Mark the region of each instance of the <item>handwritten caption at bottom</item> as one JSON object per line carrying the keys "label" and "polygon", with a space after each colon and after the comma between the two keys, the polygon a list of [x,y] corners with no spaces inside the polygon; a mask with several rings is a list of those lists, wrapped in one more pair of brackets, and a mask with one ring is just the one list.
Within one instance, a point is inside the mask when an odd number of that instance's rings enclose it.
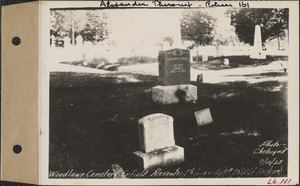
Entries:
{"label": "handwritten caption at bottom", "polygon": [[[136,169],[131,171],[127,170],[122,173],[128,178],[166,178],[164,177],[173,178],[185,178],[216,177],[255,177],[259,176],[270,177],[280,177],[284,173],[286,168],[285,164],[285,160],[283,157],[287,152],[288,149],[285,144],[280,143],[279,141],[268,140],[261,143],[257,148],[253,150],[252,154],[259,157],[257,162],[251,166],[241,167],[230,167],[226,166],[213,170],[207,170],[199,168],[195,168],[185,169],[178,168],[173,171],[166,171],[160,168],[152,170],[146,170],[140,171]],[[49,173],[49,178],[112,178],[116,175],[109,169],[103,172],[97,172],[93,170],[86,172],[77,172],[70,168],[67,172],[51,171]],[[286,184],[290,183],[291,179],[278,179],[274,178],[268,180],[268,184]]]}

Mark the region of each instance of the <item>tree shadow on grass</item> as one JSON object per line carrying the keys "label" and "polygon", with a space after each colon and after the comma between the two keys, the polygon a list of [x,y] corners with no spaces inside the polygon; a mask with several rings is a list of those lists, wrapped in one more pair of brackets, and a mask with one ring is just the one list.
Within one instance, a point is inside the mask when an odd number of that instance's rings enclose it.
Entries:
{"label": "tree shadow on grass", "polygon": [[133,83],[137,83],[141,82],[146,83],[157,83],[157,76],[147,75],[138,74],[124,73],[114,73],[116,72],[102,74],[98,73],[71,72],[51,72],[50,77],[50,86],[53,87],[85,87],[92,86],[94,87],[98,85],[100,86],[108,84],[116,84]]}
{"label": "tree shadow on grass", "polygon": [[286,77],[289,75],[283,71],[285,70],[282,70],[282,72],[270,72],[262,73],[252,74],[236,75],[225,75],[228,77],[242,77],[240,76],[247,77],[253,77],[257,79],[259,79],[265,77]]}
{"label": "tree shadow on grass", "polygon": [[[156,85],[156,78],[139,75],[136,82],[128,82],[126,77],[123,82],[116,76],[68,73],[51,73],[50,82],[50,133],[49,164],[50,170],[66,170],[73,169],[78,172],[93,170],[98,173],[110,169],[112,164],[118,164],[125,170],[131,170],[140,169],[132,155],[133,152],[139,150],[138,133],[137,124],[139,119],[149,114],[158,113],[164,113],[174,117],[174,132],[176,144],[183,147],[185,151],[186,161],[179,165],[162,168],[166,170],[175,170],[179,167],[184,170],[194,168],[214,171],[223,166],[245,166],[241,163],[250,164],[259,160],[254,159],[252,151],[264,140],[279,140],[287,143],[287,120],[286,83],[283,84],[282,89],[274,92],[266,91],[270,87],[282,85],[282,82],[266,82],[254,84],[249,84],[245,82],[235,82],[216,84],[198,84],[198,101],[193,103],[186,102],[172,105],[160,105],[152,102],[151,88]],[[203,127],[198,127],[193,112],[206,108],[210,108],[214,123]]]}

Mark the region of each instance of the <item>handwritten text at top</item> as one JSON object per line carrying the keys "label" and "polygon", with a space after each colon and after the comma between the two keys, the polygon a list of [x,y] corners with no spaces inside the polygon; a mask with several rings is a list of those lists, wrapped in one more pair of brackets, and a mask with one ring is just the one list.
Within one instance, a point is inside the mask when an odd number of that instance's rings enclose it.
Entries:
{"label": "handwritten text at top", "polygon": [[183,1],[171,2],[158,0],[148,1],[120,1],[122,2],[106,0],[101,0],[100,5],[100,7],[105,8],[114,8],[135,7],[148,7],[169,8],[184,8],[205,7],[209,8],[222,7],[232,7],[249,8],[250,6],[249,2],[246,2],[242,1],[238,2],[238,7],[233,4],[228,2],[224,3],[223,2],[221,3],[217,1],[211,1],[209,0],[204,3],[205,4],[195,5],[188,1]]}

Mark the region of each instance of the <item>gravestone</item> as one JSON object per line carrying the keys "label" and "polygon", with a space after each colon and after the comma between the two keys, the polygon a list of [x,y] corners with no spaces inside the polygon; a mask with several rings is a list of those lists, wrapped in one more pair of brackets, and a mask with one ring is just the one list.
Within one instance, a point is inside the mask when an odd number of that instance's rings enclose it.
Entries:
{"label": "gravestone", "polygon": [[251,49],[250,58],[253,59],[266,59],[266,55],[262,48],[262,44],[261,27],[258,25],[255,26],[254,42],[253,47]]}
{"label": "gravestone", "polygon": [[198,126],[202,126],[208,124],[213,123],[213,121],[210,111],[210,109],[208,108],[194,112],[197,123]]}
{"label": "gravestone", "polygon": [[224,64],[225,66],[229,66],[230,62],[229,64],[229,59],[225,58],[224,60]]}
{"label": "gravestone", "polygon": [[180,163],[184,161],[184,149],[181,147],[175,145],[173,125],[173,118],[165,114],[157,113],[146,116],[139,120],[138,125],[139,136],[139,140],[141,151],[134,152],[134,156],[135,156],[139,164],[145,169],[153,168],[155,167],[172,165]]}
{"label": "gravestone", "polygon": [[202,54],[202,61],[208,61],[208,55]]}
{"label": "gravestone", "polygon": [[190,83],[190,51],[181,49],[171,49],[173,50],[160,51],[158,56],[159,62],[159,85],[152,88],[152,100],[157,103],[168,104],[191,101],[197,99],[197,87],[188,83]]}
{"label": "gravestone", "polygon": [[198,74],[197,77],[197,83],[203,83],[203,74],[201,73],[202,74]]}
{"label": "gravestone", "polygon": [[158,59],[159,59],[159,80],[160,84],[165,86],[169,85],[188,84],[190,81],[190,63],[189,61],[190,55],[188,50],[173,49],[173,50],[164,51],[160,51]]}
{"label": "gravestone", "polygon": [[52,35],[50,37],[50,47],[55,47],[55,37],[56,36]]}

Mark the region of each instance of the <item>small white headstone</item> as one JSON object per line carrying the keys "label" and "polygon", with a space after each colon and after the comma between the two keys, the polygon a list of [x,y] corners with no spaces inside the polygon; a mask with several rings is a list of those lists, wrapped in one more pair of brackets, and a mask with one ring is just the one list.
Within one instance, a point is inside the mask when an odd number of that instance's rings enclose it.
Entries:
{"label": "small white headstone", "polygon": [[204,55],[203,53],[202,57],[202,61],[208,61],[208,55]]}
{"label": "small white headstone", "polygon": [[229,66],[229,59],[225,58],[224,60],[224,64],[225,66]]}
{"label": "small white headstone", "polygon": [[202,110],[197,111],[194,113],[196,118],[197,124],[199,126],[205,125],[208,124],[213,123],[213,120],[211,115],[210,110],[211,109],[207,108]]}
{"label": "small white headstone", "polygon": [[156,113],[158,114],[153,114],[146,116],[139,120],[138,126],[139,132],[139,139],[140,145],[143,151],[146,153],[162,149],[168,147],[174,146],[175,144],[173,128],[173,118],[170,116],[164,114]]}
{"label": "small white headstone", "polygon": [[89,63],[85,60],[84,62],[83,60],[83,64],[82,62],[83,66],[87,66]]}

